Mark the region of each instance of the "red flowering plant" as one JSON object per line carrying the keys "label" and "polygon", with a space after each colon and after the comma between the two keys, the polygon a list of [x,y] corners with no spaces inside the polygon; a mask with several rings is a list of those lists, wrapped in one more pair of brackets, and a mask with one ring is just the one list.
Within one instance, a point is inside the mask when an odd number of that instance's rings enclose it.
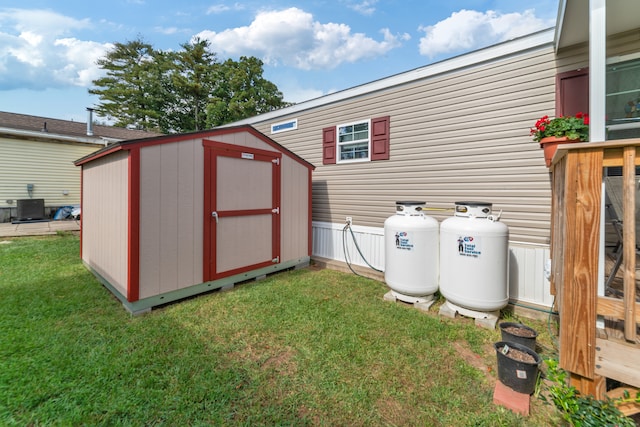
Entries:
{"label": "red flowering plant", "polygon": [[530,129],[530,133],[533,137],[534,141],[539,142],[546,137],[566,137],[571,140],[588,141],[589,133],[589,115],[580,112],[573,116],[564,116],[551,119],[545,115],[536,122],[534,127]]}

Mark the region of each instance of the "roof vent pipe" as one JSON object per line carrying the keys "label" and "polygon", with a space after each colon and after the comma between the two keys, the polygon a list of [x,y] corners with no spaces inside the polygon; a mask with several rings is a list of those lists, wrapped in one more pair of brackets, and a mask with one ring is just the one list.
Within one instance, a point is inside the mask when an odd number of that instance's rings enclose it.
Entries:
{"label": "roof vent pipe", "polygon": [[94,109],[92,108],[87,107],[86,109],[88,113],[87,124],[87,130],[86,132],[87,136],[92,136],[94,135],[93,130],[93,113]]}

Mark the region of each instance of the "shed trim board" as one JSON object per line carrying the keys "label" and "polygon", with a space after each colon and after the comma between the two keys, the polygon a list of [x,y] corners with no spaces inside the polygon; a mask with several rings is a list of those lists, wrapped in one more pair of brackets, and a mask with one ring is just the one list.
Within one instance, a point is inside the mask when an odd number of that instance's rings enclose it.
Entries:
{"label": "shed trim board", "polygon": [[[119,142],[75,161],[81,168],[81,196],[83,205],[80,251],[83,262],[109,290],[113,292],[128,310],[135,313],[182,298],[297,266],[308,265],[312,248],[311,229],[311,177],[314,166],[249,126],[237,127]],[[215,236],[218,227],[212,227],[211,207],[219,210],[221,221],[230,221],[235,228],[223,236],[225,244],[241,233],[247,245],[238,252],[241,260],[235,260],[227,248],[218,250]],[[258,262],[248,262],[244,254],[252,252],[257,241],[241,224],[245,218],[258,218],[257,224],[251,223],[251,232],[266,230],[261,248],[266,250]],[[216,187],[219,159],[231,161],[222,164],[223,181],[231,188],[226,196]],[[120,203],[105,216],[99,207],[109,206],[109,197],[117,197]],[[217,268],[218,257],[210,267],[206,261],[217,255],[223,255],[222,267]],[[285,182],[281,176],[284,169],[289,177],[303,177]],[[178,206],[186,202],[188,211],[177,213]],[[248,200],[252,193],[259,195],[258,201]],[[287,222],[283,224],[283,213],[287,215]],[[113,253],[114,248],[119,248],[120,255]],[[199,264],[197,273],[192,269]]]}
{"label": "shed trim board", "polygon": [[177,142],[187,139],[205,139],[245,131],[258,138],[275,149],[289,154],[292,159],[305,166],[315,169],[313,165],[277,142],[260,132],[250,125],[244,123],[243,125],[223,127],[202,131],[188,133],[168,135],[157,137],[129,140],[119,142],[109,145],[74,162],[75,166],[80,166],[88,161],[92,161],[122,149],[129,149],[133,146],[140,148],[156,145]]}

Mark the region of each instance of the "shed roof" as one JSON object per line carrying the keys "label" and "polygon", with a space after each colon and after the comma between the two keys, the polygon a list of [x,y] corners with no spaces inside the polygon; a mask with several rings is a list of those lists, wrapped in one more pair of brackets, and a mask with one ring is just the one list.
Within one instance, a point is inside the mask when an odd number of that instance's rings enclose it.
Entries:
{"label": "shed roof", "polygon": [[140,148],[146,146],[170,143],[201,138],[204,139],[226,134],[242,132],[247,132],[260,139],[277,150],[286,154],[309,169],[314,170],[315,166],[301,157],[291,151],[249,125],[238,125],[240,126],[220,127],[207,130],[186,133],[165,135],[139,139],[134,139],[122,141],[109,145],[97,151],[79,159],[74,162],[75,166],[79,166],[120,150],[128,150],[134,148]]}
{"label": "shed roof", "polygon": [[116,140],[121,140],[162,135],[158,133],[139,130],[135,130],[118,127],[93,124],[93,136],[87,136],[87,124],[83,122],[79,122],[7,112],[0,112],[0,128],[12,129],[40,133],[44,136],[60,135],[85,139],[90,138],[95,138],[97,143],[102,143],[101,139]]}

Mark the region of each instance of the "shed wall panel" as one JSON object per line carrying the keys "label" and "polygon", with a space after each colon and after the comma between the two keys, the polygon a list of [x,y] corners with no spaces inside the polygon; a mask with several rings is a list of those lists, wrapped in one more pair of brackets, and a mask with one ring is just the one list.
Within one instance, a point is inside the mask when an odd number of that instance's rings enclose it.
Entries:
{"label": "shed wall panel", "polygon": [[113,285],[123,296],[127,296],[127,279],[128,257],[127,238],[128,198],[128,151],[121,151],[83,166],[82,255],[82,260]]}
{"label": "shed wall panel", "polygon": [[[22,199],[28,199],[27,184],[34,184],[34,189],[31,198],[44,199],[46,206],[60,206],[80,204],[80,169],[72,165],[74,161],[101,148],[100,145],[52,143],[37,141],[22,140],[0,137],[0,207],[16,207],[15,200]],[[12,204],[5,203],[8,200],[14,200]],[[62,194],[64,190],[68,191],[67,195]]]}
{"label": "shed wall panel", "polygon": [[286,156],[282,158],[281,181],[282,193],[281,202],[281,257],[284,261],[310,255],[308,250],[310,237],[309,232],[310,216],[308,199],[310,186],[308,169]]}
{"label": "shed wall panel", "polygon": [[198,139],[141,148],[140,182],[140,299],[202,283],[203,183],[203,151],[202,142]]}

